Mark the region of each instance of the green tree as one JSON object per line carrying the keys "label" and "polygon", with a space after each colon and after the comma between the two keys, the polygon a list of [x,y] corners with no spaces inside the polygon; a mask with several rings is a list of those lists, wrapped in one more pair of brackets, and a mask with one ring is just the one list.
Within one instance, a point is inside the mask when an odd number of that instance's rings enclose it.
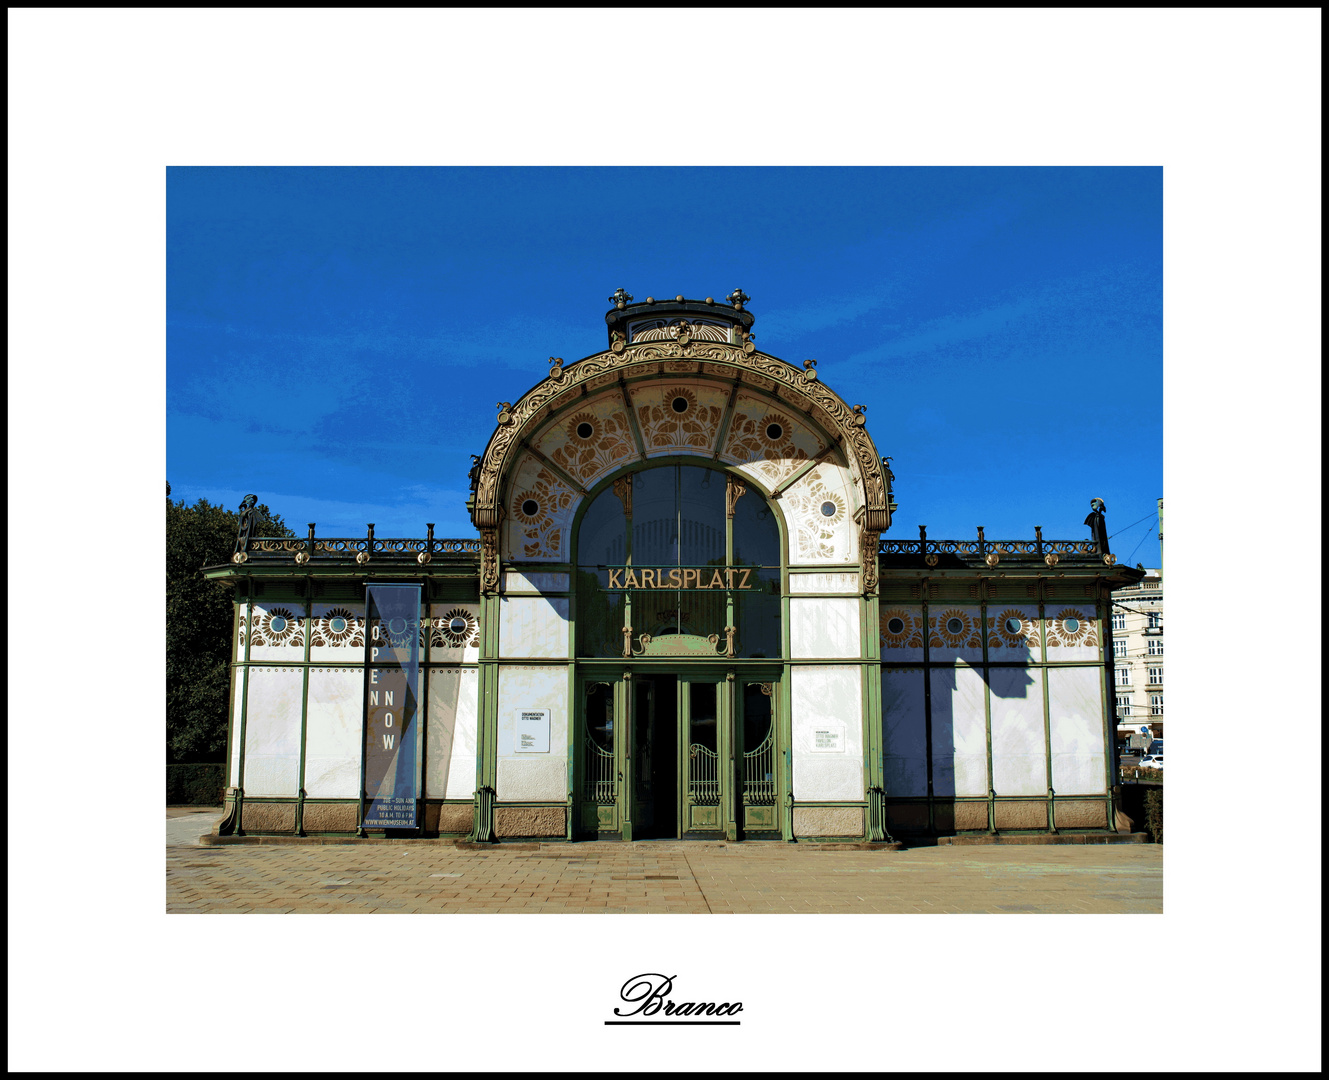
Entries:
{"label": "green tree", "polygon": [[[201,499],[191,507],[171,500],[168,482],[166,524],[166,655],[167,763],[222,761],[225,757],[233,620],[232,589],[228,586],[204,580],[200,571],[203,566],[229,563],[239,529],[239,514]],[[259,504],[251,536],[291,537],[295,534],[265,505]]]}

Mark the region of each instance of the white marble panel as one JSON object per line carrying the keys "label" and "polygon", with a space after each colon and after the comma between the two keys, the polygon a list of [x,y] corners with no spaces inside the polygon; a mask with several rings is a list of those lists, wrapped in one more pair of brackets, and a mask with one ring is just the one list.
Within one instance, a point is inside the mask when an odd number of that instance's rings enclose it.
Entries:
{"label": "white marble panel", "polygon": [[882,660],[895,662],[922,661],[924,657],[924,643],[925,627],[921,606],[892,600],[882,602],[879,617],[879,632],[880,656]]}
{"label": "white marble panel", "polygon": [[986,687],[980,670],[965,666],[952,668],[934,668],[931,673],[932,738],[934,794],[939,795],[987,795],[987,749],[985,709]]}
{"label": "white marble panel", "polygon": [[990,662],[998,663],[1036,661],[1041,660],[1040,615],[1037,604],[1019,604],[997,601],[988,603],[988,623],[987,636]]}
{"label": "white marble panel", "polygon": [[230,743],[231,758],[228,782],[229,786],[237,786],[239,782],[240,765],[242,748],[241,737],[242,705],[243,706],[247,676],[247,669],[239,668],[234,671],[234,688],[232,693],[230,719],[231,724]]}
{"label": "white marble panel", "polygon": [[789,587],[791,595],[827,593],[857,594],[859,590],[859,574],[854,572],[830,572],[826,573],[799,573],[789,575]]}
{"label": "white marble panel", "polygon": [[[795,798],[805,800],[861,800],[864,796],[862,728],[861,669],[857,666],[801,666],[790,669],[792,710],[791,721],[793,748],[793,781]],[[827,725],[844,728],[843,753],[828,753],[816,751],[815,731]]]}
{"label": "white marble panel", "polygon": [[292,796],[297,795],[303,675],[301,668],[258,668],[250,668],[245,740],[244,787],[247,796]]}
{"label": "white marble panel", "polygon": [[534,572],[506,571],[504,575],[503,592],[534,592],[543,594],[569,591],[569,574],[560,572]]}
{"label": "white marble panel", "polygon": [[479,624],[480,605],[478,601],[456,601],[430,604],[430,663],[473,663],[478,661],[481,630]]}
{"label": "white marble panel", "polygon": [[306,722],[305,787],[308,796],[315,798],[356,798],[359,793],[363,721],[363,668],[310,667],[308,709]]}
{"label": "white marble panel", "polygon": [[992,667],[989,671],[990,706],[992,731],[993,785],[996,795],[1045,795],[1047,788],[1047,769],[1043,714],[1043,682],[1041,669]]}
{"label": "white marble panel", "polygon": [[[522,666],[506,666],[500,669],[498,701],[497,796],[500,801],[565,801],[567,793],[568,701],[568,673],[566,667]],[[521,710],[550,709],[550,748],[548,754],[514,753],[514,727]]]}
{"label": "white marble panel", "polygon": [[475,789],[479,673],[476,668],[432,668],[430,675],[426,741],[425,794],[431,798],[472,798]]}
{"label": "white marble panel", "polygon": [[254,602],[249,633],[251,637],[250,661],[275,662],[301,662],[304,658],[304,603],[287,601]]}
{"label": "white marble panel", "polygon": [[932,602],[929,607],[930,634],[929,641],[929,658],[933,661],[947,662],[957,660],[980,664],[983,658],[983,641],[982,608],[977,604],[963,604],[944,602]]}
{"label": "white marble panel", "polygon": [[924,677],[922,667],[882,670],[883,745],[884,751],[884,784],[888,796],[927,795],[926,705],[924,691]]}
{"label": "white marble panel", "polygon": [[568,656],[570,598],[516,597],[502,597],[500,601],[500,624],[499,647],[501,656],[528,658],[562,658]]}
{"label": "white marble panel", "polygon": [[850,563],[859,560],[858,529],[852,521],[858,502],[848,469],[826,460],[815,467],[780,497],[790,531],[789,564]]}
{"label": "white marble panel", "polygon": [[791,658],[804,659],[855,658],[861,654],[860,619],[860,601],[856,598],[794,598],[789,600],[790,638]]}
{"label": "white marble panel", "polygon": [[1107,752],[1101,689],[1101,667],[1048,669],[1049,708],[1054,790],[1058,796],[1105,793],[1107,784],[1106,772]]}
{"label": "white marble panel", "polygon": [[247,600],[236,605],[238,618],[234,624],[233,635],[233,660],[239,662],[245,660],[245,643],[248,636],[248,631],[250,615],[250,602]]}
{"label": "white marble panel", "polygon": [[312,605],[312,623],[310,657],[311,663],[352,663],[363,664],[365,643],[364,636],[365,605],[361,602],[317,602]]}
{"label": "white marble panel", "polygon": [[1046,605],[1048,661],[1097,660],[1101,654],[1101,643],[1096,620],[1098,612],[1094,603],[1086,599],[1084,603],[1074,602],[1050,602]]}

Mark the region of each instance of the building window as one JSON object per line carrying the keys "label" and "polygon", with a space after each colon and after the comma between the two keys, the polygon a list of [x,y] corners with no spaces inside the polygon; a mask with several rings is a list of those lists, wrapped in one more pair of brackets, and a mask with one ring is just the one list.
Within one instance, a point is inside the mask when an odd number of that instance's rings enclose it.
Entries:
{"label": "building window", "polygon": [[1152,667],[1148,669],[1148,680],[1150,684],[1156,684],[1161,685],[1163,682],[1163,668]]}
{"label": "building window", "polygon": [[1148,628],[1153,629],[1161,628],[1161,614],[1157,612],[1147,612]]}
{"label": "building window", "polygon": [[1163,716],[1163,694],[1153,694],[1150,698],[1150,707],[1151,715],[1158,716]]}
{"label": "building window", "polygon": [[1163,655],[1163,641],[1160,639],[1150,639],[1147,645],[1147,654],[1153,656]]}
{"label": "building window", "polygon": [[1131,699],[1129,695],[1118,695],[1116,698],[1116,711],[1118,717],[1129,717],[1132,715],[1131,704]]}
{"label": "building window", "polygon": [[1130,672],[1130,668],[1126,666],[1116,667],[1116,685],[1125,686],[1131,684]]}
{"label": "building window", "polygon": [[1124,631],[1126,628],[1126,617],[1124,612],[1114,612],[1112,616],[1112,627],[1114,631]]}
{"label": "building window", "polygon": [[1125,639],[1116,638],[1113,642],[1113,654],[1115,658],[1125,658],[1127,655],[1127,643]]}

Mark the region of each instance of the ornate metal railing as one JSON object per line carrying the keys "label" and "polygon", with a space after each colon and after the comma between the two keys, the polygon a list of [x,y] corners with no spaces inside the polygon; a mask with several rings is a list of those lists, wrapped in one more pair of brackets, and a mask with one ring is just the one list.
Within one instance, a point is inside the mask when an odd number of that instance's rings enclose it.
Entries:
{"label": "ornate metal railing", "polygon": [[316,537],[315,524],[309,523],[307,538],[240,537],[231,561],[239,563],[255,557],[263,559],[289,557],[300,563],[316,560],[352,559],[362,564],[373,559],[412,560],[424,564],[437,555],[481,555],[481,542],[480,538],[434,538],[432,524],[427,525],[428,533],[425,538],[387,538],[374,536],[374,526],[370,524],[365,537]]}
{"label": "ornate metal railing", "polygon": [[719,803],[720,790],[718,772],[718,753],[698,744],[691,744],[689,754],[688,789],[690,801],[694,804],[707,805],[715,805]]}
{"label": "ornate metal railing", "polygon": [[613,805],[616,798],[616,789],[613,752],[604,749],[587,736],[586,743],[586,768],[584,788],[584,796],[587,802],[602,805]]}
{"label": "ornate metal railing", "polygon": [[920,539],[914,540],[881,539],[878,554],[953,555],[970,555],[982,558],[992,554],[1003,556],[1029,555],[1039,557],[1050,555],[1095,556],[1100,554],[1097,544],[1092,540],[1047,540],[1042,537],[1041,527],[1035,527],[1035,540],[990,540],[985,537],[983,528],[979,526],[977,539],[972,541],[948,540],[928,540],[925,526],[920,526]]}
{"label": "ornate metal railing", "polygon": [[769,805],[775,802],[775,783],[773,777],[773,732],[768,732],[767,736],[757,748],[743,754],[744,782],[743,796],[745,803],[753,805]]}

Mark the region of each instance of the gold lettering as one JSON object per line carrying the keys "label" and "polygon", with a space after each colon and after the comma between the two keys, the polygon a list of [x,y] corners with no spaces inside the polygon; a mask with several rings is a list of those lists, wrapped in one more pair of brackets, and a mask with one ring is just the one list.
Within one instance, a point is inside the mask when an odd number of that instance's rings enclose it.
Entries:
{"label": "gold lettering", "polygon": [[748,581],[751,571],[750,569],[742,569],[741,572],[743,576],[738,587],[741,589],[749,589]]}
{"label": "gold lettering", "polygon": [[608,589],[621,589],[622,585],[621,578],[617,575],[621,575],[622,570],[608,569]]}
{"label": "gold lettering", "polygon": [[728,568],[726,572],[728,581],[728,588],[732,589],[734,586],[734,575],[736,571],[734,568]]}
{"label": "gold lettering", "polygon": [[652,569],[643,569],[640,576],[641,580],[641,588],[656,588],[655,579],[656,571]]}
{"label": "gold lettering", "polygon": [[696,585],[699,575],[699,571],[695,569],[685,569],[683,572],[683,587],[685,588]]}
{"label": "gold lettering", "polygon": [[669,586],[675,588],[681,587],[682,579],[681,571],[677,568],[674,568],[669,571]]}
{"label": "gold lettering", "polygon": [[724,588],[724,582],[719,570],[714,570],[711,579],[706,588]]}
{"label": "gold lettering", "polygon": [[635,573],[633,569],[629,568],[624,572],[624,588],[631,589],[635,589],[639,587],[638,581]]}

